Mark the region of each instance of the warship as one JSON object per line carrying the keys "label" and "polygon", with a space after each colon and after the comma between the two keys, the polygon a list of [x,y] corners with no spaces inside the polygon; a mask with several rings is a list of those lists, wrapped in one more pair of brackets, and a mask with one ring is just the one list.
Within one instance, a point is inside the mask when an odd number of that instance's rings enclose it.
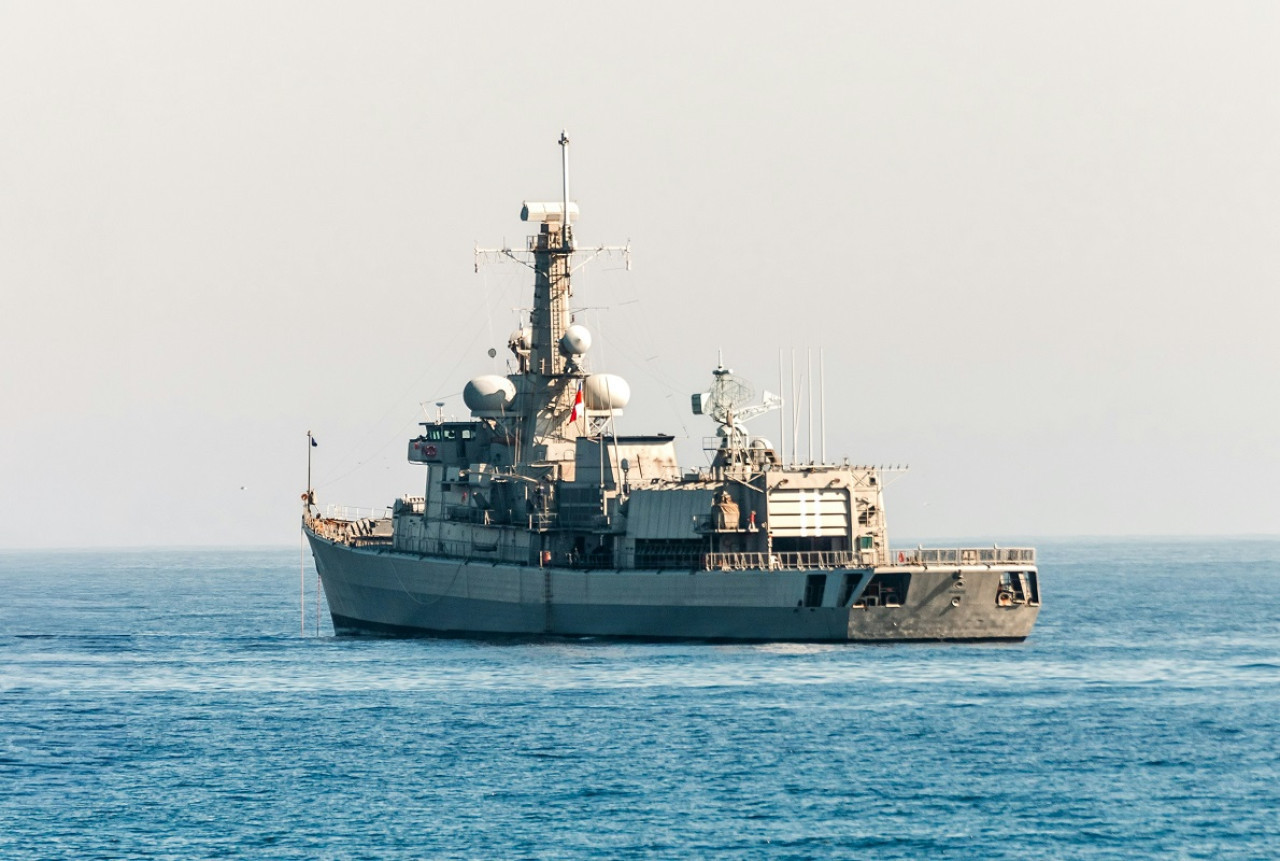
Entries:
{"label": "warship", "polygon": [[580,210],[568,193],[568,138],[561,134],[563,193],[560,201],[523,203],[521,220],[537,228],[523,249],[493,249],[527,264],[534,273],[533,306],[509,340],[509,375],[477,375],[462,391],[471,419],[427,421],[407,446],[408,460],[425,470],[424,490],[370,517],[317,507],[311,486],[303,495],[303,525],[337,635],[582,637],[756,641],[914,641],[1023,640],[1033,628],[1041,603],[1035,549],[1019,547],[890,548],[886,524],[882,467],[800,460],[747,429],[748,421],[781,405],[781,397],[765,392],[757,404],[750,384],[722,365],[714,369],[708,390],[691,396],[692,412],[714,422],[715,432],[704,441],[707,465],[688,469],[678,462],[674,436],[619,434],[615,426],[632,394],[623,377],[590,370],[591,331],[575,322],[570,302],[575,261],[626,248],[578,247],[573,234]]}

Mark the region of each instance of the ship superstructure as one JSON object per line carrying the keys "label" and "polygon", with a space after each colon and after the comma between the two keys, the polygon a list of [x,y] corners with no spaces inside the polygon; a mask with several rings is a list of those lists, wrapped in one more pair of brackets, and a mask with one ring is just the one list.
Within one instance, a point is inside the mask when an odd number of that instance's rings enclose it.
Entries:
{"label": "ship superstructure", "polygon": [[527,263],[534,272],[534,302],[527,322],[509,336],[513,373],[475,377],[463,389],[471,420],[427,422],[408,446],[408,460],[425,467],[424,495],[402,498],[379,518],[322,516],[308,490],[304,524],[338,633],[477,635],[543,635],[782,640],[1023,639],[1033,626],[1041,602],[1034,549],[997,547],[891,550],[887,538],[881,469],[844,463],[787,464],[768,440],[751,434],[746,422],[781,405],[781,397],[767,393],[756,403],[751,386],[720,363],[707,391],[692,396],[693,411],[716,422],[709,466],[690,470],[679,465],[673,436],[619,434],[616,426],[632,394],[624,378],[588,369],[592,333],[573,321],[570,302],[575,258],[628,249],[577,249],[572,232],[579,210],[568,196],[568,138],[561,135],[564,193],[561,202],[525,202],[521,220],[538,226],[523,252],[498,251]]}

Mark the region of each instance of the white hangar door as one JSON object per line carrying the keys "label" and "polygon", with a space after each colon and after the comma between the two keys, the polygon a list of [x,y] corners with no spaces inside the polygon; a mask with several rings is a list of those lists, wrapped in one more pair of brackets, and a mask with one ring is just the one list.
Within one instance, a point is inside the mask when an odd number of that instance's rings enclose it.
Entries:
{"label": "white hangar door", "polygon": [[774,538],[847,538],[850,534],[850,498],[846,489],[817,488],[811,489],[799,489],[779,488],[770,492],[768,499],[768,525]]}

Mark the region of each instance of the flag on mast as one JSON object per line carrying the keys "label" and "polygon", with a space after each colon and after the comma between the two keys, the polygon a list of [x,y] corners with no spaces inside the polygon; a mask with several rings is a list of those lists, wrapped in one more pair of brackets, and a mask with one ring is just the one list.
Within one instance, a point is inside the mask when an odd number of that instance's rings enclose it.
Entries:
{"label": "flag on mast", "polygon": [[583,412],[582,406],[583,402],[582,382],[578,381],[573,407],[570,416],[570,422],[575,422],[582,416]]}

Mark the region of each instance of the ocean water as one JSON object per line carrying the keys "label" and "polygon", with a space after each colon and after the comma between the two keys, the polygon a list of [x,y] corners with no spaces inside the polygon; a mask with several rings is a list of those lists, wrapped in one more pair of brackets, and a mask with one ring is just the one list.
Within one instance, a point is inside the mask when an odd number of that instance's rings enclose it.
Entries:
{"label": "ocean water", "polygon": [[[260,858],[377,859],[852,858],[1280,858],[1280,539],[1040,542],[1045,605],[1033,636],[1023,644],[768,645],[335,639],[307,596],[307,635],[300,635],[298,550],[0,552],[0,859]],[[308,558],[307,591],[316,587]]]}

